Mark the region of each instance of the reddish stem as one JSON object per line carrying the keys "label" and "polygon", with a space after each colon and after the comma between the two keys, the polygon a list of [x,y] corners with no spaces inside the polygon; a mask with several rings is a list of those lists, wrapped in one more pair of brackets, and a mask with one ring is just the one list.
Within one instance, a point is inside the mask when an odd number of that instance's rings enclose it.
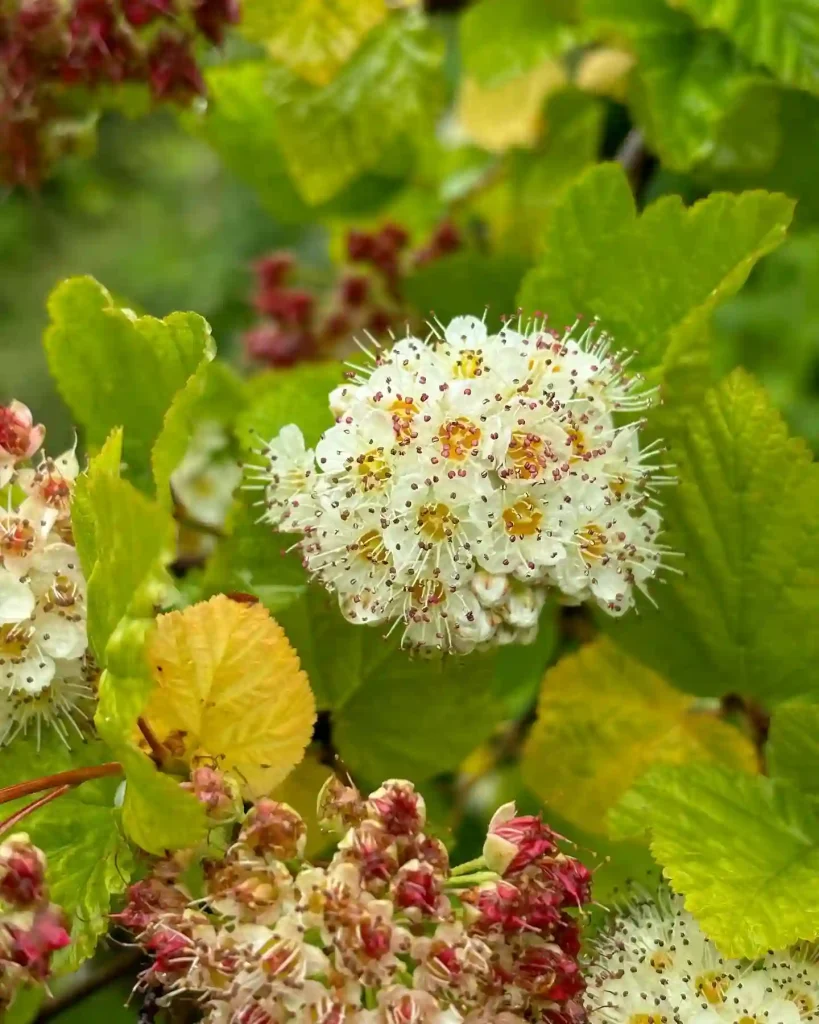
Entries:
{"label": "reddish stem", "polygon": [[122,765],[118,762],[110,762],[101,765],[78,768],[28,781],[11,785],[0,789],[0,804],[6,803],[19,798],[37,793],[47,789],[64,786],[72,787],[97,778],[122,774],[123,770]]}
{"label": "reddish stem", "polygon": [[140,731],[150,748],[153,758],[157,765],[161,767],[165,763],[169,756],[169,750],[157,737],[144,717],[140,716],[137,720],[137,724]]}
{"label": "reddish stem", "polygon": [[68,792],[73,787],[67,784],[59,787],[47,793],[38,799],[20,809],[14,814],[0,823],[0,836],[17,826],[17,824],[30,814],[45,805]]}

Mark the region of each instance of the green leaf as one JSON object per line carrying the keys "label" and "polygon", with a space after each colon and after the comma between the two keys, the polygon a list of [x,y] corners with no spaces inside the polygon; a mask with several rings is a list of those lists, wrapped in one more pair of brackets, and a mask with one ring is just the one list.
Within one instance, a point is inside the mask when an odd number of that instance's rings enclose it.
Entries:
{"label": "green leaf", "polygon": [[329,392],[344,382],[345,367],[336,362],[302,363],[291,369],[271,371],[257,376],[249,382],[249,402],[247,410],[238,419],[236,431],[243,448],[249,451],[259,448],[260,444],[271,439],[287,424],[294,423],[300,427],[308,446],[315,446],[323,432],[333,424],[333,417],[329,409]]}
{"label": "green leaf", "polygon": [[463,251],[443,258],[418,270],[407,278],[404,287],[406,297],[422,315],[435,314],[444,324],[468,310],[479,316],[487,309],[494,322],[501,316],[514,313],[516,291],[522,275],[528,264],[525,257],[511,254],[483,255],[475,252]]}
{"label": "green leaf", "polygon": [[788,436],[786,427],[763,390],[740,369],[677,420],[667,438],[680,484],[664,492],[668,544],[684,554],[683,573],[656,590],[657,610],[641,602],[640,613],[609,624],[612,635],[640,659],[689,692],[714,696],[734,692],[772,703],[817,690],[815,667],[819,651],[819,550],[814,543],[816,510],[819,505],[819,473],[804,442]]}
{"label": "green leaf", "polygon": [[[72,944],[56,956],[55,967],[59,972],[73,970],[93,953],[99,938],[106,930],[111,897],[124,891],[135,868],[133,856],[121,832],[115,797],[121,778],[114,776],[88,782],[71,790],[26,818],[22,828],[46,855],[50,899],[63,908],[70,920]],[[47,737],[40,747],[34,737],[21,738],[2,756],[1,785],[77,768],[101,764],[112,760],[111,751],[99,740],[87,741],[69,750],[55,737]],[[10,811],[31,802],[30,796],[3,810]]]}
{"label": "green leaf", "polygon": [[567,5],[551,3],[540,0],[518,0],[511,4],[506,0],[481,0],[469,7],[460,19],[460,48],[464,75],[476,78],[483,86],[497,86],[529,71],[548,58],[561,55],[575,43],[577,34],[567,17]]}
{"label": "green leaf", "polygon": [[44,342],[52,374],[77,423],[85,428],[89,446],[100,447],[114,427],[124,426],[123,457],[135,480],[144,481],[149,471],[150,450],[161,429],[164,416],[174,396],[202,361],[213,356],[213,344],[207,322],[194,313],[174,313],[162,321],[149,316],[137,317],[129,310],[118,307],[108,292],[91,277],[64,280],[50,295],[48,306],[51,321]]}
{"label": "green leaf", "polygon": [[32,1024],[37,1018],[41,1004],[46,997],[45,991],[41,986],[22,989],[18,991],[11,1006],[5,1012],[4,1020],[5,1024]]}
{"label": "green leaf", "polygon": [[191,793],[181,790],[179,784],[181,780],[157,770],[148,757],[138,751],[119,748],[118,753],[124,764],[127,778],[125,798],[122,815],[123,824],[130,839],[144,850],[157,855],[164,855],[166,850],[183,849],[195,846],[205,835],[206,821],[204,809]]}
{"label": "green leaf", "polygon": [[568,188],[552,214],[544,240],[542,261],[525,276],[517,302],[528,312],[544,310],[555,329],[573,322],[578,313],[599,318],[621,348],[637,351],[634,365],[642,369],[689,364],[702,385],[703,329],[717,303],[739,290],[755,262],[782,242],[794,204],[784,196],[755,191],[738,196],[717,193],[687,209],[677,197],[663,197],[638,216],[625,173],[618,164],[603,164],[589,170]]}
{"label": "green leaf", "polygon": [[802,939],[812,940],[819,932],[819,819],[815,804],[787,784],[706,765],[662,766],[645,775],[610,814],[614,836],[625,839],[650,829],[652,853],[662,866],[674,889],[684,894],[686,906],[726,956],[756,958],[770,949],[783,949]]}
{"label": "green leaf", "polygon": [[813,0],[747,0],[739,5],[733,0],[682,0],[681,6],[690,13],[701,26],[723,32],[752,63],[765,66],[787,85],[819,94],[819,10]]}
{"label": "green leaf", "polygon": [[[732,117],[745,100],[745,93],[765,80],[765,76],[757,71],[717,32],[703,32],[688,15],[661,0],[586,0],[586,14],[599,26],[628,41],[637,58],[637,65],[632,75],[629,99],[635,118],[665,165],[674,170],[685,170],[712,157],[715,153],[722,122]],[[770,139],[769,159],[773,159],[774,139]]]}
{"label": "green leaf", "polygon": [[198,427],[203,424],[216,423],[230,431],[246,403],[245,385],[226,364],[219,362],[208,362],[202,364],[175,397],[165,417],[162,430],[153,448],[152,457],[153,472],[158,499],[163,506],[171,508],[173,499],[170,484],[171,476],[184,457]]}
{"label": "green leaf", "polygon": [[278,0],[274,5],[265,0],[244,0],[240,30],[247,38],[263,43],[271,54],[294,72],[315,85],[326,85],[353,54],[367,33],[386,17],[387,8],[384,0]]}
{"label": "green leaf", "polygon": [[432,31],[418,12],[398,13],[372,31],[351,60],[326,87],[314,87],[296,79],[282,82],[276,95],[279,144],[295,184],[308,203],[316,204],[331,198],[360,174],[375,167],[389,146],[400,138],[431,131],[442,100],[442,40]]}
{"label": "green leaf", "polygon": [[616,649],[609,639],[601,639],[562,659],[546,674],[540,694],[537,719],[523,753],[522,775],[529,788],[571,822],[588,832],[606,832],[606,813],[641,775],[654,764],[709,760],[753,772],[757,766],[754,746],[743,734],[674,689],[660,677]]}
{"label": "green leaf", "polygon": [[770,772],[773,777],[791,782],[804,793],[819,798],[819,705],[802,700],[794,700],[781,705],[773,715],[766,750]]}
{"label": "green leaf", "polygon": [[[469,753],[489,736],[498,724],[498,687],[495,658],[489,655],[435,659],[411,658],[406,651],[399,651],[376,635],[370,639],[362,663],[361,684],[334,715],[334,740],[347,768],[373,784],[389,777],[407,777],[419,782],[441,772],[454,770]],[[365,627],[348,627],[364,633]]]}
{"label": "green leaf", "polygon": [[[78,483],[78,489],[93,512],[93,535],[88,531],[84,520],[78,547],[88,583],[88,629],[90,642],[99,663],[104,666],[107,661],[106,647],[120,620],[130,611],[149,612],[158,596],[156,585],[162,567],[173,558],[175,528],[169,514],[137,490],[133,485],[110,472],[99,463],[92,463],[87,476]],[[91,554],[97,555],[94,562],[86,561]]]}

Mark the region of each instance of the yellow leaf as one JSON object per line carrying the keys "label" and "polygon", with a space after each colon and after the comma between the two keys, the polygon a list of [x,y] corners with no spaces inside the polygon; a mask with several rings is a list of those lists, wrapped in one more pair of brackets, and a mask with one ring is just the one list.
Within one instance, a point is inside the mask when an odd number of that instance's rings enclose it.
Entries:
{"label": "yellow leaf", "polygon": [[660,676],[629,657],[607,639],[599,639],[561,661],[545,675],[539,700],[538,717],[525,747],[522,766],[524,781],[538,796],[567,819],[589,832],[606,832],[606,812],[646,769],[656,764],[708,761],[751,772],[758,767],[752,742],[735,727],[719,719],[713,711],[700,708],[695,699],[672,688]]}
{"label": "yellow leaf", "polygon": [[326,781],[333,772],[331,768],[321,763],[313,751],[309,750],[301,762],[275,790],[271,795],[276,800],[286,803],[299,813],[304,820],[307,827],[307,841],[305,851],[305,858],[313,859],[324,851],[332,841],[332,837],[319,828],[317,816],[317,800],[319,792]]}
{"label": "yellow leaf", "polygon": [[528,72],[517,76],[497,87],[489,88],[482,86],[473,78],[464,78],[458,102],[458,120],[463,130],[471,141],[492,152],[503,152],[513,146],[531,147],[536,144],[542,129],[542,110],[544,101],[548,95],[566,84],[566,74],[560,64],[554,61],[547,61]]}
{"label": "yellow leaf", "polygon": [[301,670],[298,656],[282,630],[262,605],[246,605],[222,595],[180,611],[160,616],[148,651],[156,683],[144,716],[163,742],[172,733],[188,761],[213,759],[220,768],[238,776],[250,798],[265,795],[278,785],[301,759],[311,737],[316,705],[306,674]]}
{"label": "yellow leaf", "polygon": [[250,38],[265,44],[271,55],[314,86],[327,85],[354,53],[366,35],[387,16],[386,0],[243,0],[242,32]]}
{"label": "yellow leaf", "polygon": [[582,90],[599,95],[610,97],[621,102],[625,102],[627,91],[629,73],[635,62],[633,55],[625,51],[612,48],[600,48],[589,52],[582,57],[576,70],[575,83]]}

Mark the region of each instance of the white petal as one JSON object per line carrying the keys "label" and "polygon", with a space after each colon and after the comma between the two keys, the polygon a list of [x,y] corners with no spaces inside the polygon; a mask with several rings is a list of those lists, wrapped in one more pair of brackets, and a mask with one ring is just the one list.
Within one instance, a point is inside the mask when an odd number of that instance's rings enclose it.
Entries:
{"label": "white petal", "polygon": [[0,623],[16,623],[28,619],[34,611],[35,597],[28,585],[19,581],[15,576],[4,568],[0,568]]}
{"label": "white petal", "polygon": [[445,331],[445,337],[448,344],[455,346],[469,349],[478,348],[486,341],[487,331],[485,323],[476,317],[472,316],[460,316],[451,320]]}
{"label": "white petal", "polygon": [[19,663],[12,663],[7,660],[5,664],[0,665],[0,684],[4,684],[12,689],[34,695],[38,694],[52,682],[55,674],[55,666],[53,660],[45,654],[32,653],[32,655]]}
{"label": "white petal", "polygon": [[87,647],[87,637],[85,623],[70,621],[56,612],[37,614],[35,621],[35,636],[41,650],[53,658],[66,659],[76,659],[82,657]]}

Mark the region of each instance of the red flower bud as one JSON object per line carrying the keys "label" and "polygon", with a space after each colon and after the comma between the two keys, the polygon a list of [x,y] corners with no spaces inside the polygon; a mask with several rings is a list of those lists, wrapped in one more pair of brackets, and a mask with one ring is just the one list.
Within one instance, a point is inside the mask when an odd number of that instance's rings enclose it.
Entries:
{"label": "red flower bud", "polygon": [[257,855],[280,860],[289,860],[301,857],[304,852],[307,831],[305,823],[301,816],[287,804],[266,798],[257,801],[254,807],[247,814],[239,836],[239,842]]}
{"label": "red flower bud", "polygon": [[424,798],[415,791],[413,784],[405,780],[387,780],[380,788],[371,794],[367,802],[368,814],[382,825],[387,832],[396,836],[410,836],[422,831],[426,820],[426,810]]}
{"label": "red flower bud", "polygon": [[44,856],[30,841],[25,834],[13,836],[0,846],[0,898],[17,908],[25,908],[42,902],[45,898]]}
{"label": "red flower bud", "polygon": [[500,807],[491,820],[483,852],[488,867],[502,875],[515,874],[542,857],[556,852],[555,835],[537,816],[517,816],[514,803]]}

